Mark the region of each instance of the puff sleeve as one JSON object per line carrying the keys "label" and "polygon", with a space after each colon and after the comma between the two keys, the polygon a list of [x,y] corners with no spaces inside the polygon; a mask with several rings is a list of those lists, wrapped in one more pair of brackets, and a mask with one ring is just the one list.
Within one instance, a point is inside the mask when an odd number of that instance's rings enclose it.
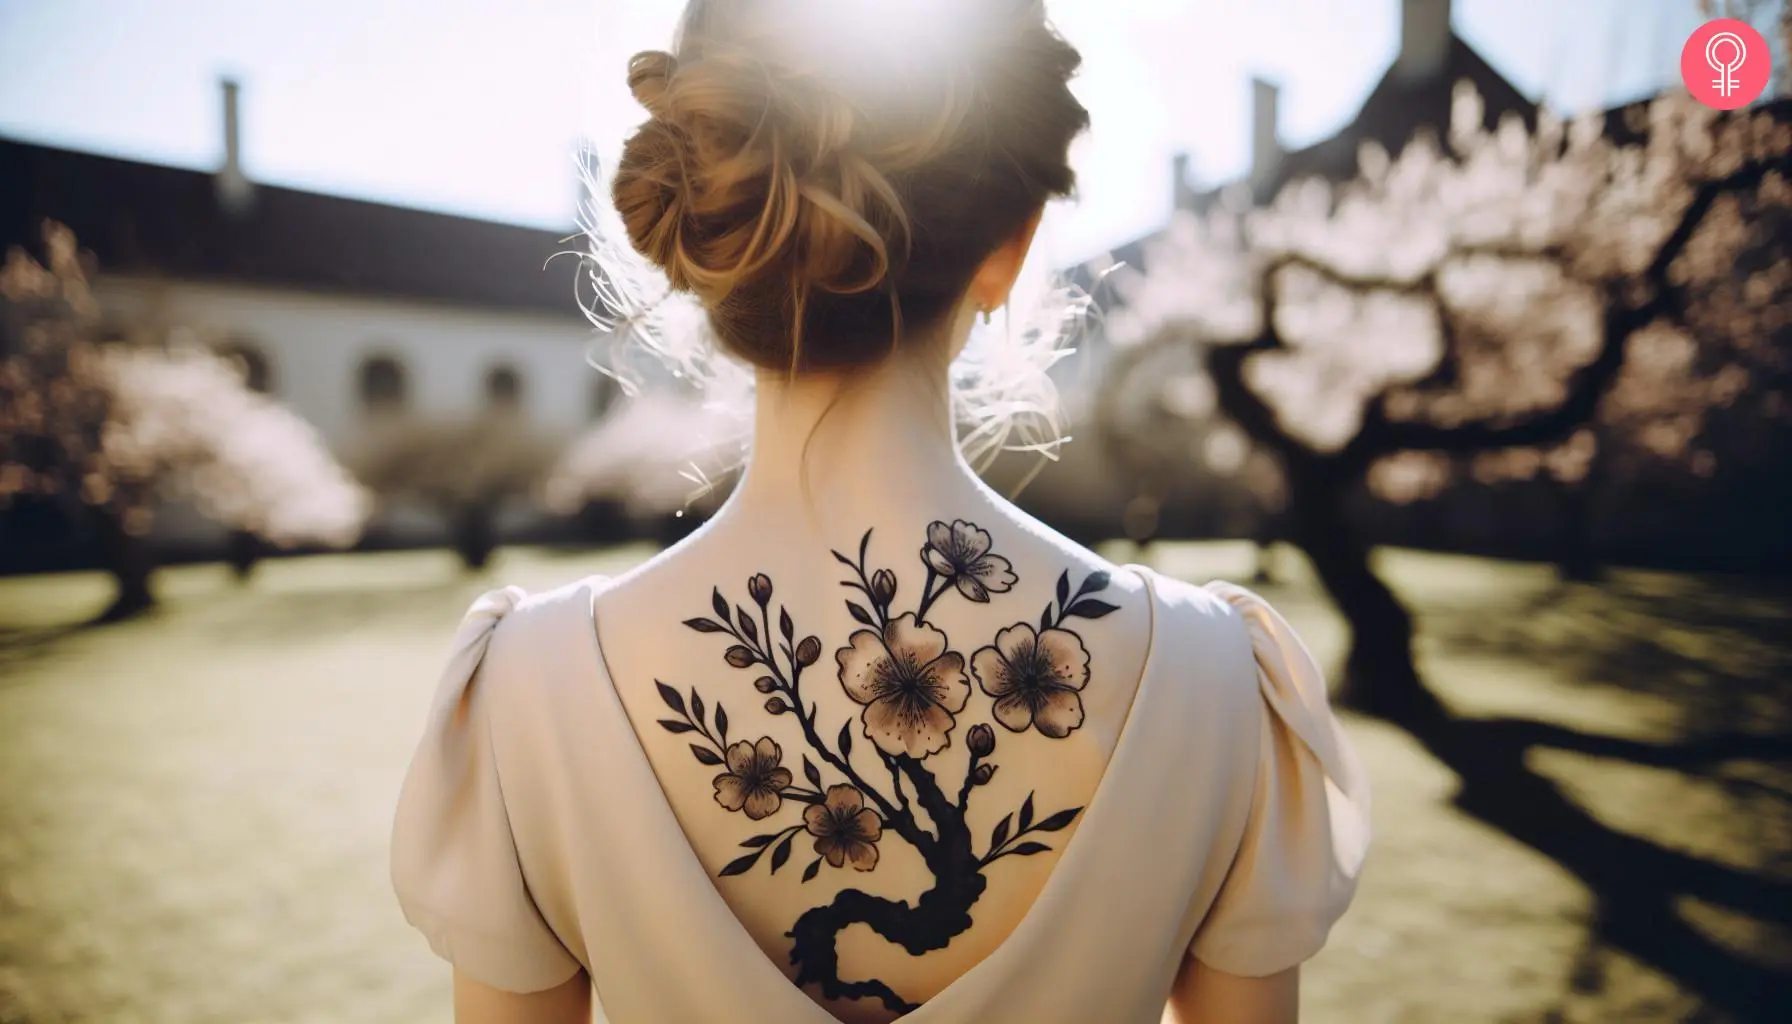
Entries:
{"label": "puff sleeve", "polygon": [[1226,602],[1243,621],[1255,655],[1257,682],[1264,708],[1252,804],[1240,847],[1215,902],[1195,934],[1190,953],[1203,963],[1235,976],[1262,977],[1294,967],[1316,954],[1352,899],[1368,847],[1370,799],[1367,778],[1348,739],[1331,711],[1322,672],[1287,622],[1256,594],[1228,584],[1212,584],[1207,589]]}
{"label": "puff sleeve", "polygon": [[426,935],[433,950],[465,974],[496,989],[522,993],[546,990],[569,980],[581,966],[548,927],[525,884],[503,795],[492,740],[492,702],[502,685],[503,667],[490,664],[485,657],[493,633],[524,597],[515,587],[482,595],[470,609],[457,632],[450,659],[438,685],[421,742],[414,755],[400,793],[391,843],[391,878],[406,919]]}

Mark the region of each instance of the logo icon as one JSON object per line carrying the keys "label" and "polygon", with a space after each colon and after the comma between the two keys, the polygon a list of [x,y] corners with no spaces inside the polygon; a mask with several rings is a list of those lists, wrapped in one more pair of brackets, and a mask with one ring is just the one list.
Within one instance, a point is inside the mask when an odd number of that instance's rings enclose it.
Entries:
{"label": "logo icon", "polygon": [[1695,99],[1710,107],[1721,110],[1733,110],[1754,102],[1765,90],[1770,74],[1770,58],[1766,41],[1760,33],[1745,22],[1735,19],[1718,19],[1703,24],[1687,41],[1681,54],[1681,68],[1684,84]]}

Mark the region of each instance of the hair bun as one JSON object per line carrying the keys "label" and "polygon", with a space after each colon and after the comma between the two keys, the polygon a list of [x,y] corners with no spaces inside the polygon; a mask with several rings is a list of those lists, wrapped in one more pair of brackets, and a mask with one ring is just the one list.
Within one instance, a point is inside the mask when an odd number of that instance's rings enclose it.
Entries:
{"label": "hair bun", "polygon": [[[919,20],[871,27],[834,17],[834,5],[799,0],[689,0],[674,52],[645,51],[628,61],[629,90],[650,115],[624,144],[611,196],[635,250],[662,270],[670,287],[700,299],[720,339],[733,353],[762,368],[864,366],[888,354],[904,331],[929,329],[953,314],[978,264],[998,245],[1012,238],[1051,196],[1068,194],[1075,179],[1066,160],[1070,141],[1088,122],[1067,85],[1078,56],[1047,24],[1040,0],[979,0],[976,31]],[[827,344],[804,346],[813,329]]]}
{"label": "hair bun", "polygon": [[892,254],[906,239],[907,224],[897,192],[875,164],[856,151],[856,111],[840,97],[783,83],[763,60],[738,48],[711,46],[701,59],[682,66],[674,55],[654,50],[638,54],[629,62],[629,89],[652,116],[626,143],[613,186],[614,199],[636,249],[666,271],[670,284],[714,305],[740,293],[797,287],[851,295],[878,287],[891,270]]}
{"label": "hair bun", "polygon": [[665,95],[669,84],[678,67],[677,59],[669,53],[661,51],[648,51],[637,54],[630,60],[628,68],[628,86],[635,99],[651,114],[657,117],[661,115]]}

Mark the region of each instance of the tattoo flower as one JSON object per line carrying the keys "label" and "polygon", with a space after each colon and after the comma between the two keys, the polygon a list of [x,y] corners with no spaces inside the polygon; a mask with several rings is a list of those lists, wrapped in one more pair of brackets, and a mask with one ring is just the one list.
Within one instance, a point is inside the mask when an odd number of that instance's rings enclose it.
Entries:
{"label": "tattoo flower", "polygon": [[872,574],[870,589],[872,598],[882,606],[887,607],[894,598],[897,591],[897,580],[893,572],[887,569],[878,569]]}
{"label": "tattoo flower", "polygon": [[750,595],[757,604],[763,608],[767,605],[771,598],[773,590],[772,583],[769,577],[761,572],[749,578],[748,588]]}
{"label": "tattoo flower", "polygon": [[994,716],[1006,729],[1019,733],[1034,725],[1042,735],[1061,739],[1083,723],[1084,713],[1079,692],[1088,684],[1090,655],[1076,634],[1052,627],[1037,633],[1024,622],[998,632],[994,645],[982,648],[972,655],[972,670],[984,692],[994,699]]}
{"label": "tattoo flower", "polygon": [[948,579],[967,600],[986,604],[990,594],[1008,592],[1017,580],[1010,563],[1006,558],[989,553],[993,542],[989,533],[966,521],[956,520],[949,526],[941,520],[930,523],[927,532],[928,542],[921,550],[921,559],[935,572]]}
{"label": "tattoo flower", "polygon": [[847,695],[866,708],[860,715],[866,735],[887,755],[905,754],[918,760],[948,747],[948,735],[955,725],[954,715],[963,709],[971,692],[962,655],[947,650],[948,636],[929,625],[919,624],[911,612],[891,620],[881,633],[866,629],[853,633],[850,646],[836,650],[840,681]]}
{"label": "tattoo flower", "polygon": [[978,723],[971,728],[967,735],[967,747],[975,757],[987,757],[993,752],[995,745],[995,736],[990,726],[984,723]]}
{"label": "tattoo flower", "polygon": [[823,803],[811,805],[805,809],[804,820],[808,832],[816,838],[812,849],[837,869],[849,861],[857,871],[870,871],[878,864],[879,852],[876,844],[882,835],[882,823],[875,811],[865,807],[862,794],[851,785],[829,786]]}
{"label": "tattoo flower", "polygon": [[781,808],[782,798],[781,791],[793,782],[792,772],[780,766],[782,751],[778,744],[769,737],[761,737],[756,744],[743,740],[730,745],[725,752],[728,771],[714,777],[715,801],[729,811],[744,811],[749,819],[757,821],[776,813]]}

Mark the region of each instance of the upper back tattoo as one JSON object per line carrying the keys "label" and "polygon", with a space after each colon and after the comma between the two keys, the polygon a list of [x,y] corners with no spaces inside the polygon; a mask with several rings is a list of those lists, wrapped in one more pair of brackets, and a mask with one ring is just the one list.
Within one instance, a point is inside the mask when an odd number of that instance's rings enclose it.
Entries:
{"label": "upper back tattoo", "polygon": [[[1071,621],[1104,617],[1118,608],[1097,597],[1110,583],[1108,572],[1091,572],[1075,587],[1065,571],[1040,616],[1009,625],[967,657],[927,616],[942,598],[987,603],[1018,582],[1010,561],[993,552],[989,533],[963,520],[930,524],[919,556],[926,576],[911,606],[897,600],[905,592],[894,570],[869,565],[871,530],[863,534],[855,557],[833,551],[844,572],[848,614],[860,625],[834,653],[834,679],[862,710],[835,730],[803,695],[823,654],[823,640],[800,630],[788,607],[775,603],[773,579],[761,572],[746,580],[747,601],[733,602],[716,587],[710,615],[686,619],[685,627],[717,637],[721,660],[752,681],[766,715],[794,715],[804,738],[799,785],[780,745],[768,736],[732,740],[725,702],[655,680],[660,696],[675,716],[658,720],[669,733],[691,735],[690,752],[700,763],[723,769],[713,780],[715,802],[723,809],[774,826],[740,842],[746,852],[721,869],[720,876],[744,875],[765,858],[773,874],[789,863],[797,836],[806,834],[815,857],[802,870],[805,883],[823,867],[870,872],[879,864],[879,845],[893,835],[917,851],[935,880],[913,903],[890,900],[851,887],[799,915],[788,933],[797,985],[816,984],[827,999],[877,999],[895,1013],[917,1008],[881,980],[841,980],[835,941],[842,930],[859,922],[916,956],[944,947],[972,926],[971,910],[986,889],[985,873],[1002,857],[1035,855],[1053,849],[1043,837],[1069,827],[1083,808],[1071,807],[1036,816],[1032,793],[979,844],[965,824],[973,792],[995,777],[997,732],[981,720],[961,734],[971,756],[962,781],[941,783],[927,761],[949,747],[962,719],[973,718],[973,686],[989,699],[987,716],[1010,734],[1062,739],[1084,723],[1081,693],[1090,679],[1090,654]],[[855,732],[871,742],[855,755]],[[793,821],[785,805],[802,806]]]}

